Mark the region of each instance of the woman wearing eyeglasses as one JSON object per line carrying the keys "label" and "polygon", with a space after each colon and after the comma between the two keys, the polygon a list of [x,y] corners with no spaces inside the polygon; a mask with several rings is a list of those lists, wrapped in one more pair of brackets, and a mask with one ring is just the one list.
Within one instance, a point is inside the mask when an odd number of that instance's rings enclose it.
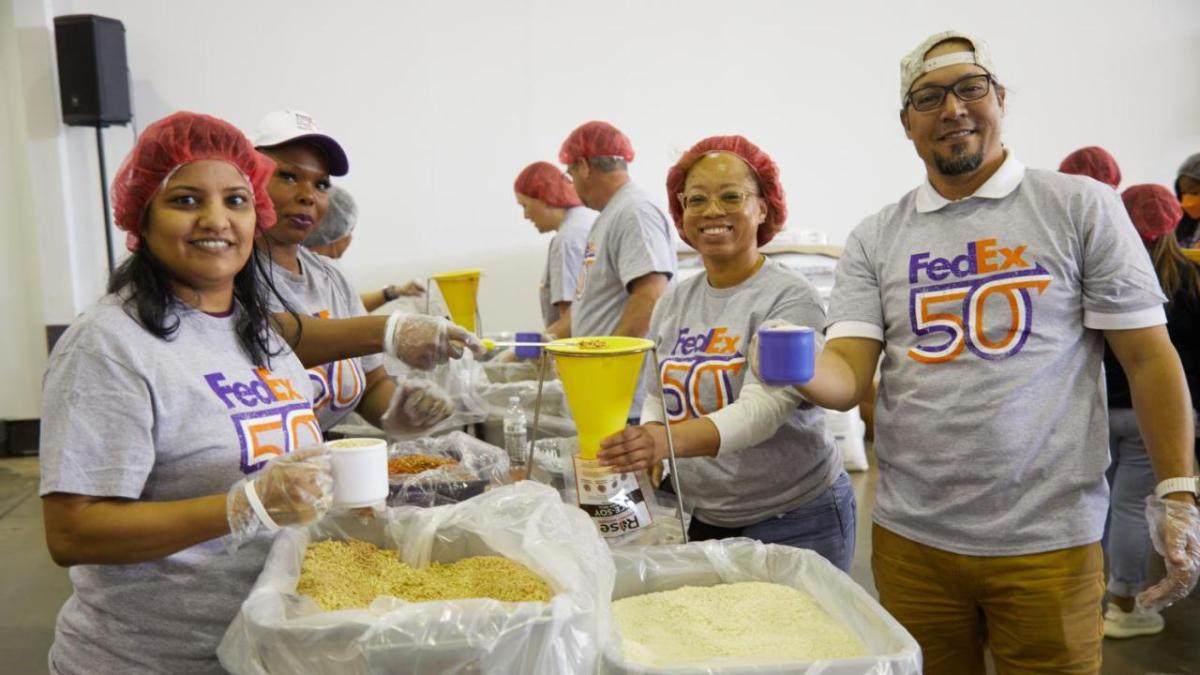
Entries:
{"label": "woman wearing eyeglasses", "polygon": [[821,329],[825,316],[816,290],[800,275],[765,257],[759,249],[781,230],[786,217],[786,205],[778,168],[768,155],[742,136],[705,138],[690,149],[669,172],[667,183],[672,215],[681,237],[702,255],[705,272],[670,289],[658,303],[652,316],[649,337],[656,341],[661,385],[649,388],[641,413],[642,425],[628,428],[605,440],[599,459],[619,471],[640,471],[661,463],[667,455],[661,396],[665,396],[678,464],[680,488],[694,510],[688,537],[697,540],[744,536],[762,541],[812,549],[848,572],[853,557],[856,504],[840,453],[825,427],[823,411],[803,401],[791,388],[766,388],[751,372],[746,358],[751,337],[766,321],[780,320]]}

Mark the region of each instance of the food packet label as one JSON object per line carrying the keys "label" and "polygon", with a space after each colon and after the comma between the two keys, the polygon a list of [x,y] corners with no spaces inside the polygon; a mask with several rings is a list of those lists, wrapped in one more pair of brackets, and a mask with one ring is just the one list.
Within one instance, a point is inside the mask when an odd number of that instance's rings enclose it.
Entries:
{"label": "food packet label", "polygon": [[577,505],[590,516],[604,538],[618,539],[652,525],[652,517],[641,486],[635,473],[617,473],[593,460],[585,460],[575,455],[573,459],[575,468]]}

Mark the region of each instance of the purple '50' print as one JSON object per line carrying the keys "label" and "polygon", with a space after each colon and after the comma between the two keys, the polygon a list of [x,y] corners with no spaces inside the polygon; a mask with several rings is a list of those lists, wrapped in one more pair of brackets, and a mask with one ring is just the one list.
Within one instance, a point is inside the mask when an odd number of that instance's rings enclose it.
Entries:
{"label": "purple '50' print", "polygon": [[[1023,347],[1031,330],[1033,320],[1032,289],[1036,289],[1039,295],[1051,284],[1052,276],[1038,263],[1034,268],[994,274],[981,278],[912,288],[910,292],[910,324],[916,337],[941,336],[945,339],[915,346],[908,350],[909,357],[919,362],[932,364],[949,362],[959,357],[965,348],[984,359],[1001,360],[1017,354]],[[990,327],[985,317],[986,302],[994,297],[1002,301],[1008,312],[1008,324],[994,322],[990,325],[1003,327],[1003,334],[993,338],[985,330]],[[957,303],[958,312],[933,311],[937,304]]]}

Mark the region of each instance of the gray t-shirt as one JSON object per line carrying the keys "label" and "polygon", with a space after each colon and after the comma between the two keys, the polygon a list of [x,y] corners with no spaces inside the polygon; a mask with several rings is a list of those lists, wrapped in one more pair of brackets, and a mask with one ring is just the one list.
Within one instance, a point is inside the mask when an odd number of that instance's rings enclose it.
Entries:
{"label": "gray t-shirt", "polygon": [[[308,376],[299,361],[288,351],[270,358],[270,370],[257,368],[238,346],[233,317],[216,318],[189,308],[182,313],[178,331],[170,341],[156,338],[126,313],[112,295],[87,311],[66,331],[52,353],[44,380],[41,446],[41,495],[60,493],[150,501],[172,501],[223,493],[242,477],[257,472],[273,456],[320,443],[321,433],[310,406]],[[215,654],[219,641],[262,568],[271,540],[264,534],[230,555],[221,539],[205,542],[155,561],[136,564],[76,565],[68,571],[75,590],[59,613],[50,659],[59,673],[92,675],[150,673],[222,673]]]}
{"label": "gray t-shirt", "polygon": [[[749,341],[760,325],[771,318],[821,330],[826,317],[816,290],[803,276],[770,259],[751,277],[735,288],[712,288],[707,282],[707,275],[700,274],[669,290],[656,304],[649,334],[655,342],[668,415],[672,423],[711,414],[737,401],[745,384],[760,384],[745,361]],[[678,459],[679,475],[685,500],[692,505],[694,517],[720,527],[743,527],[797,508],[822,493],[843,472],[840,452],[826,428],[822,409],[802,402],[769,439],[754,446],[710,457]],[[651,397],[660,393],[651,388]]]}
{"label": "gray t-shirt", "polygon": [[[577,299],[572,308],[572,335],[578,337],[611,335],[617,326],[630,296],[628,289],[630,283],[650,273],[663,273],[673,280],[677,270],[677,261],[673,244],[672,228],[666,215],[646,194],[632,183],[627,183],[606,204],[595,221],[589,235],[583,261],[583,269],[577,291]],[[643,387],[651,379],[649,370],[644,368],[630,416],[637,415],[640,411]]]}
{"label": "gray t-shirt", "polygon": [[[338,319],[367,315],[360,297],[335,261],[310,251],[302,246],[297,250],[302,274],[294,273],[278,265],[272,265],[265,253],[257,252],[264,269],[268,270],[277,289],[294,311],[305,315]],[[356,407],[361,400],[365,387],[365,374],[382,366],[382,357],[376,354],[360,358],[353,358],[325,364],[309,369],[309,376],[312,381],[313,405],[323,430],[331,429]],[[280,311],[277,299],[271,296],[273,311]]]}
{"label": "gray t-shirt", "polygon": [[880,525],[921,543],[961,554],[986,556],[1031,554],[1094,542],[1101,537],[1108,505],[1104,474],[1109,458],[1102,371],[1103,329],[1140,327],[1162,323],[1162,296],[1151,263],[1116,193],[1094,181],[1048,171],[1025,170],[1011,157],[975,197],[947,204],[926,185],[863,221],[850,235],[838,266],[828,321],[827,339],[856,335],[884,342],[876,409],[875,449],[881,468],[874,518]]}
{"label": "gray t-shirt", "polygon": [[560,318],[560,312],[554,304],[564,302],[575,302],[576,289],[582,269],[582,263],[589,233],[598,213],[581,205],[567,210],[564,220],[550,242],[546,265],[539,291],[539,297],[544,325],[548,326]]}

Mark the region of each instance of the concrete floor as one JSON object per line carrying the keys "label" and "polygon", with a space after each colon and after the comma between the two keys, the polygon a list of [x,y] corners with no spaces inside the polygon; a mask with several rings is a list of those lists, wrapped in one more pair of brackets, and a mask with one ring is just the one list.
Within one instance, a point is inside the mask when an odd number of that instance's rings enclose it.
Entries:
{"label": "concrete floor", "polygon": [[[0,672],[34,675],[47,672],[46,654],[53,637],[54,621],[59,608],[72,590],[65,570],[56,567],[49,557],[45,546],[37,488],[37,458],[1,458],[0,463],[0,564],[3,570],[0,585]],[[1199,592],[1165,611],[1167,629],[1160,635],[1119,641],[1106,639],[1103,653],[1105,675],[1141,675],[1149,673],[1200,674],[1200,596]],[[873,506],[876,471],[851,475],[858,500],[858,540],[851,576],[874,594],[874,588],[870,568],[870,513]]]}

